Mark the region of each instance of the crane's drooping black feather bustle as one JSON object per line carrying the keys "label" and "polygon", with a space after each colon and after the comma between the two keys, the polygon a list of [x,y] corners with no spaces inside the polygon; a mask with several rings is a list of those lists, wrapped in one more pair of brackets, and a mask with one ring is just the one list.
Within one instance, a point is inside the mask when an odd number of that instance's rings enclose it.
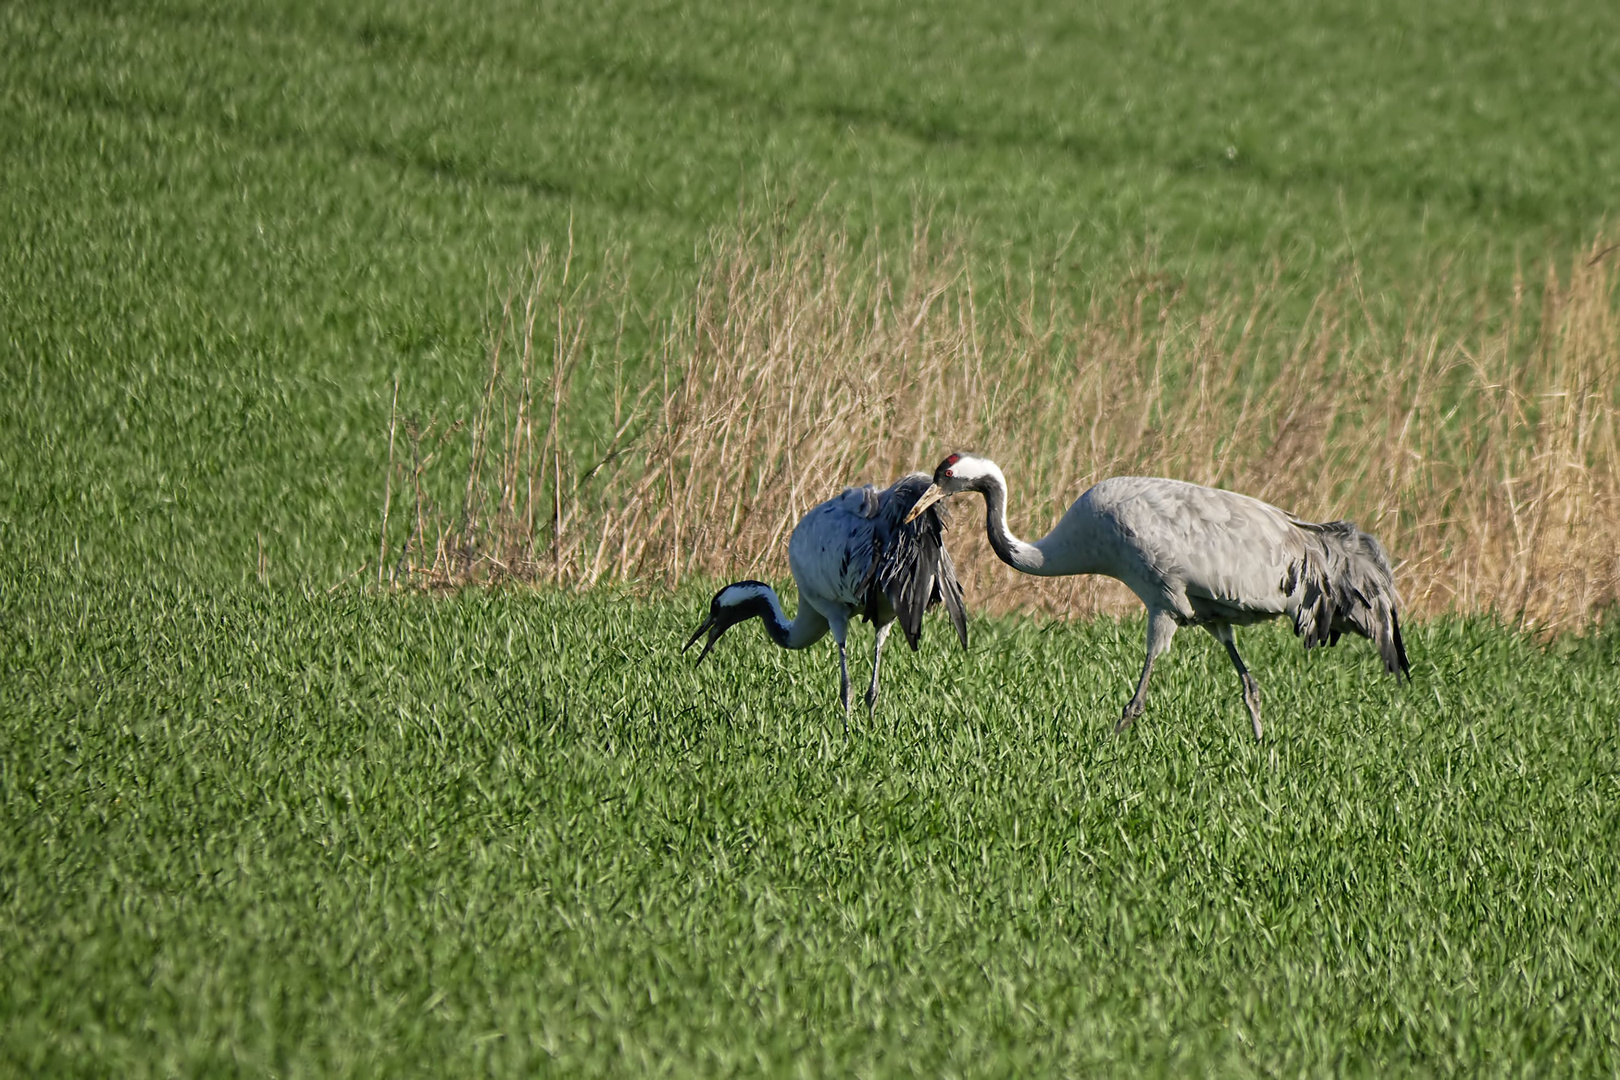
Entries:
{"label": "crane's drooping black feather bustle", "polygon": [[966,619],[961,588],[942,537],[949,518],[942,503],[931,506],[909,524],[904,520],[932,482],[928,475],[919,473],[905,477],[890,489],[887,500],[878,508],[873,567],[869,575],[867,609],[869,613],[882,595],[892,607],[908,643],[914,651],[919,647],[923,615],[933,604],[944,603],[964,649],[967,645]]}
{"label": "crane's drooping black feather bustle", "polygon": [[1388,672],[1410,676],[1410,666],[1401,635],[1397,609],[1398,599],[1387,555],[1378,540],[1346,519],[1323,523],[1300,522],[1300,527],[1316,536],[1321,550],[1309,553],[1299,565],[1291,566],[1283,585],[1286,593],[1303,584],[1303,599],[1293,617],[1294,627],[1306,648],[1335,644],[1346,631],[1373,640]]}

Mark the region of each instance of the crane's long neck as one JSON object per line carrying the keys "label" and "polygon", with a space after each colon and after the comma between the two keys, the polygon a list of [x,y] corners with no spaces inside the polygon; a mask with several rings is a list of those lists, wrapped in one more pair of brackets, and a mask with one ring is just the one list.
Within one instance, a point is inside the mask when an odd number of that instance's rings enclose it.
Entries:
{"label": "crane's long neck", "polygon": [[798,614],[792,622],[788,621],[774,589],[767,589],[754,603],[758,607],[757,613],[771,639],[779,646],[786,649],[803,649],[821,638],[826,632],[826,622],[801,599]]}
{"label": "crane's long neck", "polygon": [[994,467],[992,473],[985,478],[981,488],[986,501],[986,528],[989,541],[998,558],[1022,572],[1035,575],[1047,575],[1045,555],[1040,549],[1013,536],[1006,523],[1006,486],[1004,476]]}

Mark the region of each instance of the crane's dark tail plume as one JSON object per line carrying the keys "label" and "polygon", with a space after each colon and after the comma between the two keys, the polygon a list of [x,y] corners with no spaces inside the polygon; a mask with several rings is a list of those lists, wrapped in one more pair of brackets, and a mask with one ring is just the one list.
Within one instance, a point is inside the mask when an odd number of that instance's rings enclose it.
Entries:
{"label": "crane's dark tail plume", "polygon": [[964,649],[969,645],[962,591],[942,535],[950,520],[943,504],[933,504],[912,522],[904,520],[932,481],[926,474],[912,474],[898,483],[890,504],[878,511],[881,524],[875,539],[880,549],[869,587],[883,592],[891,602],[908,645],[914,651],[918,650],[924,612],[935,603],[944,603]]}
{"label": "crane's dark tail plume", "polygon": [[1410,666],[1402,639],[1398,615],[1399,600],[1388,558],[1377,539],[1346,520],[1323,523],[1300,523],[1319,543],[1319,550],[1309,551],[1301,565],[1291,568],[1290,575],[1298,574],[1299,582],[1284,582],[1285,591],[1292,592],[1295,584],[1303,584],[1303,598],[1294,615],[1294,627],[1306,648],[1336,644],[1341,635],[1351,631],[1375,642],[1388,672],[1410,676]]}

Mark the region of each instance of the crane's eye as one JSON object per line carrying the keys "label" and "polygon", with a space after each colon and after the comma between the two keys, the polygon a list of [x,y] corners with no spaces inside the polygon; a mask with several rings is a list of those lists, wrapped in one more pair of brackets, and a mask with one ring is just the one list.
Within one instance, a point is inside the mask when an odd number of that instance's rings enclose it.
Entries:
{"label": "crane's eye", "polygon": [[944,475],[948,478],[954,477],[954,470],[946,470]]}

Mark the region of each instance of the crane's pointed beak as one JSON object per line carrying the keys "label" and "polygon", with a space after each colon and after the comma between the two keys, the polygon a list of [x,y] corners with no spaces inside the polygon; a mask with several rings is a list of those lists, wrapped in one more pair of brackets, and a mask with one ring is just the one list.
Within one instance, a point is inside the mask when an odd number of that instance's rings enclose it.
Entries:
{"label": "crane's pointed beak", "polygon": [[694,666],[701,664],[704,658],[720,635],[722,631],[711,614],[697,629],[683,648],[683,653],[690,649],[705,632],[710,632],[710,637],[701,651]]}
{"label": "crane's pointed beak", "polygon": [[931,484],[919,498],[903,521],[903,524],[909,524],[934,504],[947,497],[947,493],[937,484]]}

